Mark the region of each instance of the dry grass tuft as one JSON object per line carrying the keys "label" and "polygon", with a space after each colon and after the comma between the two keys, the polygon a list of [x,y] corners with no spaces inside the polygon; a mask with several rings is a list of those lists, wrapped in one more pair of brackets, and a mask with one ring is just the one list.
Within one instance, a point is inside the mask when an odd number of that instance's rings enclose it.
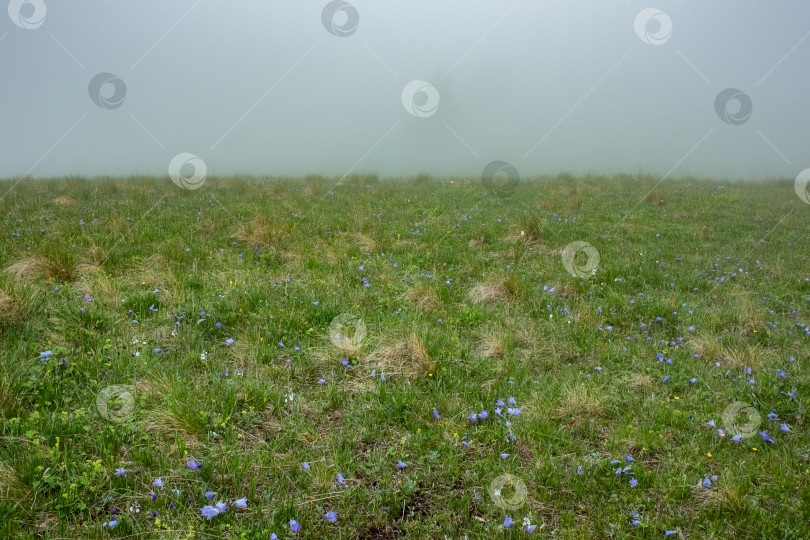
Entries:
{"label": "dry grass tuft", "polygon": [[77,202],[73,198],[66,196],[60,196],[53,200],[54,204],[64,207],[72,206]]}
{"label": "dry grass tuft", "polygon": [[397,377],[414,378],[426,372],[432,372],[435,368],[424,346],[415,332],[407,338],[377,349],[367,356],[361,362],[367,371],[374,369],[379,373],[384,373],[386,377],[392,376]]}
{"label": "dry grass tuft", "polygon": [[663,196],[660,192],[655,191],[647,194],[644,198],[643,201],[648,204],[661,205],[665,204],[665,200]]}
{"label": "dry grass tuft", "polygon": [[30,256],[15,263],[6,269],[7,273],[18,279],[28,281],[32,281],[39,277],[57,275],[61,272],[54,266],[49,259],[43,256]]}
{"label": "dry grass tuft", "polygon": [[7,273],[20,280],[27,281],[34,281],[40,278],[50,282],[63,282],[68,283],[77,281],[81,276],[99,269],[106,259],[106,255],[100,247],[92,246],[86,250],[84,257],[80,258],[72,251],[53,251],[45,255],[32,255],[13,264],[6,269]]}
{"label": "dry grass tuft", "polygon": [[483,234],[479,236],[471,239],[470,239],[468,243],[468,249],[472,250],[476,250],[482,248],[486,242],[486,238]]}
{"label": "dry grass tuft", "polygon": [[[21,397],[19,385],[15,385],[11,378],[11,374],[4,369],[0,377],[0,415],[7,416],[14,411],[19,409],[21,405]],[[1,487],[3,482],[0,482]]]}
{"label": "dry grass tuft", "polygon": [[216,233],[218,229],[217,225],[210,219],[206,219],[205,219],[197,225],[198,230],[208,235],[212,235]]}
{"label": "dry grass tuft", "polygon": [[196,424],[187,421],[188,419],[170,410],[156,410],[149,412],[148,419],[142,427],[145,431],[159,435],[165,439],[170,440],[177,436],[182,439],[186,447],[191,449],[201,447],[196,434]]}
{"label": "dry grass tuft", "polygon": [[573,424],[580,424],[584,418],[597,418],[602,416],[605,411],[603,403],[595,393],[587,388],[583,385],[566,386],[561,389],[561,400],[554,414],[556,418],[562,419],[568,417]]}
{"label": "dry grass tuft", "polygon": [[715,362],[723,358],[724,352],[722,343],[714,336],[707,333],[700,333],[690,337],[688,344],[693,352],[700,354],[704,360]]}
{"label": "dry grass tuft", "polygon": [[353,237],[359,250],[362,252],[368,253],[376,251],[377,247],[377,242],[370,237],[362,233],[352,233],[354,234],[346,233],[343,234]]}
{"label": "dry grass tuft", "polygon": [[653,381],[652,377],[648,375],[639,373],[635,373],[630,375],[627,379],[628,385],[633,388],[643,390],[647,390],[652,387]]}
{"label": "dry grass tuft", "polygon": [[476,303],[496,301],[497,302],[506,302],[509,298],[509,293],[503,282],[490,282],[488,283],[481,283],[476,285],[468,292],[467,296],[469,300]]}
{"label": "dry grass tuft", "polygon": [[264,191],[267,196],[273,198],[280,198],[285,195],[286,189],[284,185],[279,182],[275,181],[268,184]]}
{"label": "dry grass tuft", "polygon": [[533,213],[518,219],[517,230],[511,239],[516,240],[528,245],[542,242],[545,225],[543,218],[539,215]]}
{"label": "dry grass tuft", "polygon": [[76,273],[78,277],[100,269],[107,259],[107,255],[101,247],[93,245],[87,249],[83,258],[76,263]]}
{"label": "dry grass tuft", "polygon": [[476,285],[469,290],[467,297],[470,301],[477,303],[484,302],[504,302],[517,300],[520,296],[522,289],[522,285],[519,278],[516,275],[512,274],[507,277],[499,280],[494,280]]}
{"label": "dry grass tuft", "polygon": [[748,509],[749,501],[748,491],[744,485],[733,482],[728,482],[716,483],[710,488],[704,488],[700,480],[697,485],[693,487],[693,491],[700,506],[707,508],[729,513],[733,515],[742,513]]}
{"label": "dry grass tuft", "polygon": [[732,347],[725,349],[722,357],[724,365],[734,370],[742,370],[747,367],[758,368],[775,359],[772,351],[767,351],[757,344],[745,344],[738,347]]}
{"label": "dry grass tuft", "polygon": [[0,289],[0,325],[5,324],[16,324],[24,322],[31,314],[34,308],[34,303],[37,297],[37,293],[32,289],[20,286],[10,285],[4,289]]}
{"label": "dry grass tuft", "polygon": [[21,504],[28,500],[30,496],[30,490],[19,478],[14,469],[0,462],[0,499],[5,500],[13,500]]}
{"label": "dry grass tuft", "polygon": [[285,233],[283,229],[274,224],[264,215],[258,215],[246,226],[241,227],[232,235],[235,239],[253,246],[264,248],[273,248],[278,241]]}
{"label": "dry grass tuft", "polygon": [[431,311],[439,308],[442,304],[441,300],[435,290],[425,283],[419,283],[409,291],[405,295],[408,300],[416,306],[425,311]]}
{"label": "dry grass tuft", "polygon": [[476,352],[480,357],[487,358],[503,358],[507,350],[507,346],[504,337],[492,330],[486,330],[479,340]]}

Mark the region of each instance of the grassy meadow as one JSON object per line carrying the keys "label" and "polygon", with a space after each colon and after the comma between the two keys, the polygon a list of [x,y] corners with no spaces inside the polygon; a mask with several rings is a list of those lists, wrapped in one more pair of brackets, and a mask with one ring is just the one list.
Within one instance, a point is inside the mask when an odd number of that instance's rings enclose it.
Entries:
{"label": "grassy meadow", "polygon": [[[810,538],[810,444],[805,407],[810,391],[810,207],[796,196],[791,182],[732,183],[691,178],[663,181],[649,177],[553,176],[488,190],[478,178],[414,178],[386,180],[365,173],[344,178],[209,178],[199,190],[183,190],[166,178],[97,179],[69,178],[0,183],[0,538],[333,538],[338,539],[549,538]],[[565,267],[566,247],[577,240],[592,245],[599,261],[580,251]]]}

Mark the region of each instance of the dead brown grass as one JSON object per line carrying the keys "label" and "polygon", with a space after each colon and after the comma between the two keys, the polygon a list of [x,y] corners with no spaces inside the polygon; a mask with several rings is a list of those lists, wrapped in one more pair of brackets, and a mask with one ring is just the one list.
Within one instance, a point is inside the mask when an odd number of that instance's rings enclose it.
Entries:
{"label": "dead brown grass", "polygon": [[653,381],[652,377],[646,374],[634,373],[627,378],[627,382],[630,387],[641,390],[648,390],[652,387]]}
{"label": "dead brown grass", "polygon": [[208,235],[212,235],[216,233],[218,229],[215,223],[210,219],[206,218],[196,226],[200,231]]}
{"label": "dead brown grass", "polygon": [[750,498],[748,495],[748,490],[745,485],[734,481],[725,481],[721,483],[716,483],[709,488],[703,487],[701,479],[692,489],[700,506],[725,512],[733,515],[743,513],[748,507]]}
{"label": "dead brown grass", "polygon": [[31,493],[29,489],[20,479],[14,469],[3,463],[0,463],[0,499],[13,500],[22,504],[29,499]]}
{"label": "dead brown grass", "polygon": [[0,290],[0,324],[7,323],[11,324],[24,322],[30,315],[32,311],[35,294],[31,289],[18,286],[10,286]]}
{"label": "dead brown grass", "polygon": [[419,283],[405,294],[406,299],[416,306],[425,311],[430,311],[438,309],[442,304],[437,292],[431,287],[425,283]]}
{"label": "dead brown grass", "polygon": [[562,419],[568,418],[570,423],[577,424],[581,423],[585,418],[589,419],[602,417],[605,411],[604,404],[594,389],[590,389],[581,384],[574,386],[565,386],[560,390],[561,398],[558,406],[554,414],[555,418]]}
{"label": "dead brown grass", "polygon": [[67,196],[60,196],[53,200],[54,204],[59,206],[66,207],[75,205],[76,201],[72,198]]}
{"label": "dead brown grass", "polygon": [[724,355],[724,350],[721,342],[717,340],[716,336],[705,333],[700,333],[690,337],[688,344],[692,351],[701,355],[704,360],[714,362],[721,360]]}
{"label": "dead brown grass", "polygon": [[343,233],[347,236],[351,236],[354,240],[359,250],[367,253],[376,251],[377,247],[376,241],[370,237],[362,233],[359,232],[355,233]]}
{"label": "dead brown grass", "polygon": [[479,356],[486,358],[502,358],[506,353],[506,345],[502,337],[490,332],[486,332],[479,341],[476,352]]}
{"label": "dead brown grass", "polygon": [[480,236],[470,239],[468,243],[468,248],[471,250],[475,250],[479,249],[485,245],[486,239],[484,235],[480,235]]}
{"label": "dead brown grass", "polygon": [[[6,416],[14,410],[18,410],[21,404],[20,393],[20,387],[12,379],[12,374],[5,370],[0,376],[0,414]],[[0,482],[1,487],[3,482]]]}
{"label": "dead brown grass", "polygon": [[509,300],[509,292],[504,282],[489,282],[487,283],[481,283],[476,285],[470,289],[467,295],[469,300],[476,303],[487,302],[505,302]]}
{"label": "dead brown grass", "polygon": [[665,199],[662,193],[656,191],[646,194],[643,201],[648,204],[661,205],[665,204]]}
{"label": "dead brown grass", "polygon": [[283,228],[277,224],[270,221],[266,215],[257,215],[250,223],[237,229],[233,236],[237,241],[244,242],[250,245],[267,249],[274,248],[280,238],[286,234]]}
{"label": "dead brown grass", "polygon": [[759,368],[767,364],[776,359],[774,353],[757,344],[745,344],[738,346],[724,349],[723,360],[725,365],[732,369],[741,370],[745,369],[746,367]]}
{"label": "dead brown grass", "polygon": [[102,249],[94,245],[86,251],[84,257],[80,258],[68,251],[55,252],[48,255],[33,255],[16,262],[6,269],[7,273],[17,279],[30,282],[39,279],[43,279],[50,282],[75,282],[82,276],[88,273],[99,269],[106,257]]}
{"label": "dead brown grass", "polygon": [[409,379],[428,373],[432,373],[435,368],[434,364],[431,360],[425,347],[415,332],[409,336],[390,345],[383,346],[375,350],[360,361],[366,370],[376,369],[377,373],[384,373],[386,377],[403,377]]}

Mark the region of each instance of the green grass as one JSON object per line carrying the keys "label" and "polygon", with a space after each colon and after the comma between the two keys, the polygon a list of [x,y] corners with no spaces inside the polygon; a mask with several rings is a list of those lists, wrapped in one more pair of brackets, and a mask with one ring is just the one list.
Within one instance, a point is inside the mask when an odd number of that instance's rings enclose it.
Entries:
{"label": "green grass", "polygon": [[[738,183],[629,177],[541,178],[521,182],[514,193],[488,194],[479,181],[464,178],[380,180],[376,175],[356,175],[345,179],[209,179],[199,191],[184,191],[165,179],[58,179],[0,183],[0,464],[0,538],[285,538],[290,518],[301,523],[300,538],[523,538],[522,521],[528,517],[540,538],[657,538],[672,529],[689,538],[808,538],[810,455],[805,406],[809,390],[810,208],[797,198],[789,182]],[[770,446],[757,433],[737,444],[705,424],[711,419],[724,428],[723,412],[735,400],[753,406],[775,444]],[[579,279],[567,272],[560,257],[565,246],[578,239],[593,245],[601,257],[594,275]],[[362,318],[368,334],[352,349],[332,343],[329,323],[343,313]],[[526,498],[507,511],[490,497],[490,485],[505,473],[526,483]],[[522,412],[498,418],[495,402],[512,396]],[[630,474],[616,476],[609,461],[633,457]],[[206,521],[200,508],[224,501],[228,511]],[[117,400],[106,388],[118,385],[128,392]],[[490,417],[472,424],[469,414],[484,410]],[[204,462],[198,471],[186,466],[190,457]],[[327,511],[337,511],[337,525],[323,519]],[[502,526],[507,513],[517,523],[508,531]],[[513,500],[515,488],[506,486],[502,497]],[[716,474],[708,490],[698,483]],[[247,496],[246,510],[233,504]]]}

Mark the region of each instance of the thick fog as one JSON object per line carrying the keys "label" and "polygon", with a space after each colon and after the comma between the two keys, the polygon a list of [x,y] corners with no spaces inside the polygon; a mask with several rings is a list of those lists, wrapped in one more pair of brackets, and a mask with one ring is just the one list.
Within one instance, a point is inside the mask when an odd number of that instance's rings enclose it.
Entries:
{"label": "thick fog", "polygon": [[195,154],[209,175],[343,175],[353,172],[376,172],[385,177],[428,173],[438,176],[479,174],[494,159],[510,163],[524,176],[559,173],[643,173],[671,177],[689,175],[747,179],[791,177],[810,166],[810,38],[810,2],[739,1],[531,0],[284,1],[142,0],[138,2],[11,0],[0,24],[0,70],[2,74],[0,178],[83,175],[167,174],[171,160],[181,153]]}

